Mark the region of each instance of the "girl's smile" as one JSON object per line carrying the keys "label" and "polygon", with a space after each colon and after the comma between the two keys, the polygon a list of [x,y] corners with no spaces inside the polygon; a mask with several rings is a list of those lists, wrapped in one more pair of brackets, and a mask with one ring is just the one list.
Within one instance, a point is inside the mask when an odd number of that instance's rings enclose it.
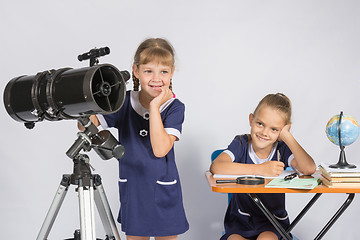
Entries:
{"label": "girl's smile", "polygon": [[259,141],[266,142],[270,140],[269,138],[263,137],[259,134],[256,134],[256,136]]}
{"label": "girl's smile", "polygon": [[280,133],[282,129],[285,125],[285,117],[284,113],[283,113],[278,110],[271,107],[265,105],[260,108],[256,114],[257,115],[250,114],[249,119],[250,124],[251,128],[251,135],[252,143],[255,153],[259,156],[266,157],[270,154],[273,144],[278,140]]}
{"label": "girl's smile", "polygon": [[174,67],[170,66],[164,65],[158,62],[153,61],[146,64],[140,64],[139,66],[133,65],[133,71],[135,75],[140,81],[141,91],[144,91],[148,95],[153,98],[159,95],[163,88],[169,88],[170,82],[174,72]]}
{"label": "girl's smile", "polygon": [[149,83],[149,85],[153,90],[161,92],[161,88],[163,87],[162,83],[161,85],[157,84]]}

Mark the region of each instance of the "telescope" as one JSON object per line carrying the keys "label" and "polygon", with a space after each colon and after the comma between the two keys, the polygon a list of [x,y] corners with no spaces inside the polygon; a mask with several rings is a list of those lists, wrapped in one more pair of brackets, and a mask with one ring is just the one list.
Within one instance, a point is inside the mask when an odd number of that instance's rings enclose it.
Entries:
{"label": "telescope", "polygon": [[5,107],[8,113],[13,119],[25,123],[26,128],[34,128],[34,123],[44,120],[55,121],[65,119],[76,119],[87,115],[100,114],[109,114],[118,111],[124,103],[126,89],[125,82],[129,79],[130,75],[127,71],[120,71],[115,67],[109,64],[101,64],[93,66],[77,69],[65,68],[40,72],[35,75],[14,77],[6,86],[4,92],[4,101]]}
{"label": "telescope", "polygon": [[130,74],[126,71],[120,71],[114,66],[110,64],[98,64],[98,57],[111,53],[108,47],[98,49],[92,49],[88,52],[77,56],[80,61],[90,59],[90,66],[77,69],[67,68],[63,68],[56,70],[49,70],[40,72],[34,75],[25,75],[13,78],[5,87],[3,98],[5,107],[10,117],[17,121],[24,122],[25,126],[30,129],[34,127],[36,122],[40,122],[44,120],[53,121],[57,121],[65,119],[75,119],[86,128],[84,132],[78,134],[78,139],[67,153],[68,156],[73,159],[78,155],[80,150],[90,151],[93,147],[104,161],[113,157],[120,159],[124,153],[124,149],[110,133],[106,130],[99,132],[95,126],[91,126],[90,115],[99,114],[109,114],[117,112],[122,106],[125,100],[126,92],[126,81],[130,78]]}
{"label": "telescope", "polygon": [[98,57],[103,56],[110,53],[110,48],[92,49],[88,52],[78,56],[79,61],[90,59],[90,66],[77,69],[65,68],[42,71],[34,75],[25,75],[13,78],[9,81],[4,90],[3,99],[5,107],[10,117],[19,122],[23,122],[28,129],[32,129],[36,123],[44,120],[53,121],[68,119],[75,119],[84,127],[84,131],[79,132],[75,141],[65,154],[72,159],[74,164],[72,174],[64,174],[49,210],[38,235],[37,240],[47,240],[48,236],[70,185],[77,185],[76,190],[79,196],[80,222],[80,229],[75,230],[73,239],[96,240],[95,229],[94,205],[96,205],[106,233],[106,239],[121,240],[107,199],[103,188],[100,175],[91,173],[90,158],[85,154],[80,154],[82,150],[89,151],[93,148],[104,161],[113,157],[119,159],[125,154],[125,149],[108,130],[99,131],[97,127],[90,121],[90,115],[99,114],[109,114],[117,112],[122,106],[125,100],[126,92],[126,81],[131,77],[127,71],[120,71],[111,64],[98,64]]}

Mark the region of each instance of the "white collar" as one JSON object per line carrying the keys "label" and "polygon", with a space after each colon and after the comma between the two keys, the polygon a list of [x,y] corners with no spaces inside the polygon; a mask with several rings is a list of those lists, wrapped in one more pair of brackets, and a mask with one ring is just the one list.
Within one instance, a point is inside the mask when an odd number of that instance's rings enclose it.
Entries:
{"label": "white collar", "polygon": [[[148,120],[149,116],[149,110],[143,107],[140,102],[139,99],[139,91],[130,91],[130,100],[132,108],[136,111],[135,112],[142,116],[147,120]],[[166,109],[175,99],[176,98],[171,98],[162,105],[161,105],[159,110],[160,112],[160,113]]]}
{"label": "white collar", "polygon": [[277,141],[273,144],[271,152],[267,158],[265,159],[260,159],[256,154],[253,148],[252,143],[250,143],[249,154],[250,157],[255,164],[260,164],[265,162],[271,160],[274,155],[275,154],[278,143]]}

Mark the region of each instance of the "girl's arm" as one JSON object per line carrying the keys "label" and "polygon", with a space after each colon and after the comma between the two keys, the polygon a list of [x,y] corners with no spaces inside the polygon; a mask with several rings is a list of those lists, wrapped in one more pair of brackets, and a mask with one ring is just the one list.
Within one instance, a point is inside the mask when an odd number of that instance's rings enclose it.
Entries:
{"label": "girl's arm", "polygon": [[150,139],[153,152],[156,157],[164,157],[171,149],[176,139],[175,135],[170,135],[165,131],[161,117],[160,112],[160,106],[168,100],[172,98],[173,94],[170,89],[163,89],[159,96],[155,98],[150,102],[149,111],[149,115]]}
{"label": "girl's arm", "polygon": [[273,176],[277,176],[281,174],[284,168],[284,163],[280,161],[268,161],[261,164],[246,164],[234,162],[232,160],[228,154],[223,152],[213,161],[210,167],[210,172],[214,174],[218,174],[241,175],[247,175],[245,174],[252,175]]}
{"label": "girl's arm", "polygon": [[[97,115],[91,115],[89,118],[93,124],[97,127],[101,124],[100,123],[97,117],[95,116]],[[80,131],[84,131],[85,129],[78,121],[78,128]]]}
{"label": "girl's arm", "polygon": [[291,162],[291,165],[305,175],[312,175],[316,170],[316,166],[314,161],[310,155],[306,152],[296,140],[290,132],[290,130],[291,124],[287,125],[281,130],[280,135],[280,140],[284,141],[285,143],[290,149],[294,156],[294,158]]}

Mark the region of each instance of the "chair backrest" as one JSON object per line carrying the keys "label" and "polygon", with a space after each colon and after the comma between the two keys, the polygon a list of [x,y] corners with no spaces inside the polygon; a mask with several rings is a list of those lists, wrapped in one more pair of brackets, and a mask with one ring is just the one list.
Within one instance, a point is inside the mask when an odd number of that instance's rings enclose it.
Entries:
{"label": "chair backrest", "polygon": [[225,150],[223,149],[219,149],[214,151],[213,151],[211,155],[211,161],[214,161],[216,158],[217,157]]}
{"label": "chair backrest", "polygon": [[[212,162],[226,149],[220,149],[213,151],[211,155],[211,162]],[[231,193],[227,194],[228,196],[228,202],[229,204],[232,195]]]}

